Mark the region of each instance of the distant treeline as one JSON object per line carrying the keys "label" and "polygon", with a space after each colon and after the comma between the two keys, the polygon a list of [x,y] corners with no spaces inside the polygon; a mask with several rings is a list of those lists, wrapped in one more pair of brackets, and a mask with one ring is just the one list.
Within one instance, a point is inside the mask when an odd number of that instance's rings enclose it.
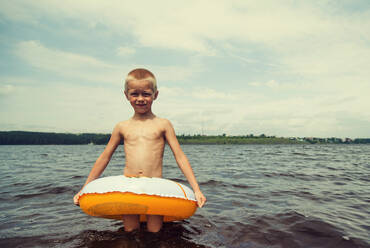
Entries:
{"label": "distant treeline", "polygon": [[[181,144],[318,144],[370,144],[370,138],[358,138],[353,140],[348,138],[344,139],[336,138],[300,138],[292,137],[288,138],[271,136],[267,136],[263,134],[256,136],[252,134],[241,136],[228,136],[225,134],[214,136],[202,135],[182,135],[176,136]],[[84,133],[80,134],[62,133],[40,132],[14,131],[0,131],[0,145],[66,145],[89,144],[95,144],[100,145],[107,144],[111,134],[106,134]]]}
{"label": "distant treeline", "polygon": [[84,133],[80,134],[60,133],[38,132],[14,131],[3,132],[0,132],[0,145],[59,145],[63,144],[67,145],[86,144],[106,144],[110,138],[110,134],[102,134]]}
{"label": "distant treeline", "polygon": [[225,134],[221,135],[214,136],[202,135],[182,135],[176,136],[181,144],[295,144],[306,143],[303,141],[293,140],[286,138],[271,136],[266,136],[263,134],[259,136],[250,135],[242,136],[227,136]]}
{"label": "distant treeline", "polygon": [[239,136],[228,136],[225,134],[216,136],[194,135],[183,135],[177,136],[180,143],[185,144],[370,144],[370,138],[359,138],[353,139],[347,138],[343,139],[334,137],[328,138],[304,137],[305,138],[293,137],[285,137],[267,136],[263,134],[257,136],[252,134]]}

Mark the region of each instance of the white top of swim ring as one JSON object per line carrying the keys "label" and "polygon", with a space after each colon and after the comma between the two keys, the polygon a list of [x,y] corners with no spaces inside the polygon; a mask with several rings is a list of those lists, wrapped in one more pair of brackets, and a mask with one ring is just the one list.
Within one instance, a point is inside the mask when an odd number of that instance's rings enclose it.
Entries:
{"label": "white top of swim ring", "polygon": [[128,177],[121,175],[117,176],[111,176],[97,179],[91,182],[85,186],[81,192],[81,196],[85,194],[94,193],[102,194],[112,192],[129,192],[137,194],[155,195],[159,196],[180,198],[188,200],[196,201],[194,193],[190,188],[184,185],[171,180],[161,178],[137,177]]}

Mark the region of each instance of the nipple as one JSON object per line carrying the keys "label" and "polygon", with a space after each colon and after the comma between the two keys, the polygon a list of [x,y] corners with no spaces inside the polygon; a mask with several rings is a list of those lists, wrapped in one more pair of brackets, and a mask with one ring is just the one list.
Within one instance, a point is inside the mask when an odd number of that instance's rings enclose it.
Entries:
{"label": "nipple", "polygon": [[138,172],[139,176],[142,176],[143,174],[143,170],[141,169],[140,168]]}

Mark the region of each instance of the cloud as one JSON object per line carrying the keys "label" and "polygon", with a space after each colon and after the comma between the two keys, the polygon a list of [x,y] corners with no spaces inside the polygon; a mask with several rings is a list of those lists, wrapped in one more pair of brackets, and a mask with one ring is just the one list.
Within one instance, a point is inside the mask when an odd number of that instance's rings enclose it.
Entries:
{"label": "cloud", "polygon": [[49,71],[62,75],[66,75],[77,78],[81,78],[86,80],[95,81],[111,82],[120,78],[120,67],[106,63],[90,56],[82,55],[45,47],[38,41],[30,40],[32,41],[26,41],[20,42],[16,45],[15,52],[16,55],[23,60],[34,67],[42,70]]}
{"label": "cloud", "polygon": [[[32,19],[36,22],[45,16],[52,19],[71,18],[82,20],[90,26],[97,22],[103,23],[118,33],[126,32],[130,30],[142,46],[146,46],[166,48],[200,52],[206,55],[212,55],[215,51],[213,46],[207,41],[222,41],[235,40],[245,42],[261,42],[272,45],[277,46],[284,41],[309,35],[324,31],[334,25],[323,16],[328,12],[321,11],[312,4],[303,4],[299,5],[272,1],[260,3],[241,1],[230,2],[226,1],[189,1],[182,3],[170,1],[148,2],[134,4],[130,1],[115,1],[105,2],[95,1],[88,4],[81,2],[77,3],[73,1],[40,1],[32,3],[18,3],[8,4],[2,14],[10,18],[25,21]],[[212,11],[206,11],[210,6],[212,4]],[[19,15],[15,13],[28,13]]]}
{"label": "cloud", "polygon": [[[187,90],[177,86],[172,87],[164,86],[159,88],[160,94],[153,106],[155,113],[172,121],[178,133],[192,134],[196,133],[213,134],[225,133],[235,135],[248,133],[288,136],[336,136],[344,131],[348,137],[359,137],[361,132],[366,132],[366,123],[370,123],[370,117],[366,111],[366,106],[361,107],[356,113],[352,111],[361,104],[361,100],[355,97],[343,98],[334,95],[326,98],[319,96],[308,98],[293,96],[277,99],[266,97],[263,92],[255,92],[243,89],[232,91],[225,92],[211,88],[202,88],[201,92],[205,93],[206,98],[200,97],[196,94],[201,88],[195,87]],[[12,81],[23,82],[24,86],[18,86],[15,94],[0,109],[0,113],[5,119],[0,123],[0,127],[4,127],[14,124],[20,129],[39,131],[98,132],[110,132],[116,122],[127,119],[132,115],[132,110],[119,89],[92,86],[66,85],[39,86],[35,85],[27,86],[26,80],[19,79]],[[27,126],[22,126],[18,123],[28,123]],[[356,128],[351,129],[350,125]],[[58,125],[63,122],[63,126]]]}
{"label": "cloud", "polygon": [[[370,123],[370,117],[366,108],[362,103],[362,98],[354,97],[344,97],[340,95],[329,95],[324,97],[320,95],[312,95],[308,97],[288,95],[273,97],[267,96],[265,91],[256,91],[243,89],[225,92],[210,88],[200,89],[196,87],[188,91],[177,88],[168,88],[163,91],[154,106],[159,115],[173,120],[177,131],[181,133],[194,133],[217,134],[224,132],[232,135],[236,135],[252,133],[257,134],[265,133],[270,135],[287,136],[339,136],[360,137],[359,133],[366,133],[365,123]],[[349,121],[343,121],[343,118],[350,117],[354,125],[361,129],[351,129],[348,125]],[[284,87],[275,89],[279,91],[285,91],[290,89]],[[267,82],[262,85],[268,87]],[[170,99],[171,95],[176,96]]]}
{"label": "cloud", "polygon": [[[359,25],[369,25],[368,12],[358,13],[354,15],[336,15],[331,0],[320,4],[312,2],[297,4],[286,1],[266,1],[259,3],[251,1],[204,1],[188,1],[184,3],[169,1],[145,2],[138,2],[134,4],[130,1],[112,1],[108,2],[92,1],[87,4],[83,2],[66,1],[54,1],[21,2],[14,1],[5,5],[1,13],[9,18],[17,19],[22,21],[37,20],[44,16],[54,19],[67,18],[74,18],[82,20],[91,25],[97,22],[103,23],[120,33],[124,30],[130,29],[142,44],[151,46],[170,47],[198,51],[206,51],[210,48],[206,40],[230,40],[260,42],[280,47],[280,42],[291,41],[302,41],[306,37],[316,38],[323,34],[340,31],[344,27],[345,31],[358,32]],[[205,11],[211,6],[213,11]],[[354,28],[350,24],[355,24]]]}
{"label": "cloud", "polygon": [[[176,1],[137,2],[127,1],[91,1],[87,2],[65,1],[24,1],[7,1],[0,9],[1,17],[15,22],[22,23],[29,29],[37,30],[41,27],[54,28],[54,23],[64,32],[65,23],[74,22],[79,24],[68,28],[78,35],[81,30],[94,30],[98,27],[104,27],[114,43],[112,54],[120,56],[122,61],[126,56],[137,63],[117,62],[113,59],[80,53],[73,53],[67,48],[53,47],[51,41],[26,40],[15,45],[14,53],[22,60],[40,72],[45,72],[57,76],[59,81],[119,83],[127,72],[136,67],[145,67],[155,72],[159,83],[160,96],[158,105],[162,115],[172,117],[188,132],[202,126],[202,121],[208,124],[206,129],[215,132],[222,129],[234,133],[253,128],[254,132],[274,132],[289,135],[301,134],[312,136],[316,131],[321,134],[345,131],[351,133],[350,128],[346,127],[351,119],[366,134],[365,125],[370,119],[368,112],[370,105],[368,94],[370,87],[369,79],[370,47],[368,43],[370,26],[370,12],[368,8],[359,8],[355,11],[344,7],[338,1],[309,1],[297,3],[290,1],[188,1],[184,3]],[[152,57],[144,64],[139,63],[141,54],[148,51],[166,56]],[[14,85],[18,95],[18,84],[7,80],[6,85]],[[0,91],[10,94],[15,93],[4,86]],[[99,98],[98,90],[92,89],[93,97]],[[229,80],[226,86],[221,85],[225,79]],[[351,117],[344,120],[342,115]]]}
{"label": "cloud", "polygon": [[5,1],[7,2],[2,2],[1,5],[0,12],[1,16],[5,17],[10,20],[23,22],[28,23],[32,25],[38,25],[39,23],[38,21],[39,15],[35,16],[37,12],[37,10],[35,14],[35,9],[32,5],[34,4],[28,2],[20,1],[11,1],[13,2]]}
{"label": "cloud", "polygon": [[276,88],[280,86],[280,84],[274,80],[270,80],[266,82],[253,82],[247,83],[250,85],[256,87],[261,87],[261,86],[272,88]]}
{"label": "cloud", "polygon": [[[158,79],[162,81],[168,81],[175,82],[181,80],[185,80],[203,69],[196,63],[189,66],[187,65],[181,66],[183,65],[168,65],[161,66],[149,64],[145,65],[123,64],[116,64],[105,62],[90,56],[53,49],[44,46],[38,41],[31,40],[20,42],[16,45],[14,53],[20,58],[32,66],[41,70],[57,73],[61,76],[68,76],[77,79],[82,79],[95,82],[114,83],[114,82],[121,83],[125,74],[132,70],[133,68],[144,67],[154,71]],[[127,48],[125,52],[129,51]]]}
{"label": "cloud", "polygon": [[147,68],[152,71],[155,75],[159,84],[159,88],[162,81],[163,82],[168,82],[176,84],[189,80],[195,75],[199,74],[204,68],[200,65],[196,63],[190,63],[192,64],[178,65],[158,65],[150,64],[134,65],[133,68],[142,67]]}
{"label": "cloud", "polygon": [[219,92],[213,89],[207,88],[196,88],[192,93],[193,97],[201,99],[214,99],[225,100],[232,97],[233,96],[229,94],[224,92]]}
{"label": "cloud", "polygon": [[0,85],[0,96],[5,96],[10,94],[14,92],[15,91],[15,87],[13,85],[9,85],[8,84],[4,85]]}
{"label": "cloud", "polygon": [[69,84],[71,85],[25,85],[17,87],[17,93],[8,98],[4,99],[0,105],[0,116],[2,116],[0,123],[0,128],[13,127],[21,130],[46,131],[71,132],[105,132],[109,133],[117,122],[127,119],[131,116],[131,110],[121,91],[118,89],[88,85],[84,86]]}
{"label": "cloud", "polygon": [[167,99],[176,99],[180,97],[178,96],[184,96],[188,94],[188,93],[184,88],[176,87],[168,87],[164,86],[159,88],[161,96],[162,99],[162,96]]}
{"label": "cloud", "polygon": [[127,46],[125,47],[120,47],[117,49],[117,53],[119,56],[123,56],[123,57],[132,55],[136,53],[136,50],[132,47]]}
{"label": "cloud", "polygon": [[[280,65],[280,70],[309,76],[313,74],[318,75],[329,72],[333,75],[337,70],[346,71],[350,73],[363,72],[364,65],[369,64],[369,56],[358,56],[362,54],[369,55],[369,48],[365,40],[369,38],[364,30],[370,30],[370,11],[357,12],[353,14],[342,10],[340,5],[335,4],[333,9],[332,1],[326,1],[322,3],[308,2],[298,4],[287,1],[266,1],[259,3],[248,1],[190,1],[183,3],[169,1],[145,2],[145,9],[140,2],[134,4],[130,1],[113,1],[105,2],[95,1],[91,3],[64,1],[36,1],[38,2],[7,3],[2,14],[10,18],[28,22],[32,19],[36,24],[45,16],[51,19],[58,20],[68,18],[80,20],[88,26],[93,26],[98,22],[102,23],[113,32],[120,35],[128,33],[135,37],[138,45],[153,48],[182,50],[209,56],[221,55],[223,49],[229,50],[234,46],[239,47],[242,43],[244,52],[252,46],[256,46],[275,55],[273,61],[263,62]],[[132,48],[123,46],[118,49],[118,54],[130,55],[134,52]],[[233,54],[248,63],[262,62],[255,59],[246,58],[239,54]],[[212,5],[212,11],[205,11]],[[335,11],[342,11],[340,16]]]}

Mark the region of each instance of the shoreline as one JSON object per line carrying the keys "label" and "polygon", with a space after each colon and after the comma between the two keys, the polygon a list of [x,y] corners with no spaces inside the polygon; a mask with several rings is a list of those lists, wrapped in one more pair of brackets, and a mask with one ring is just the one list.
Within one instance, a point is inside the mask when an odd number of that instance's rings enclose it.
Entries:
{"label": "shoreline", "polygon": [[[197,145],[218,145],[231,144],[235,145],[252,144],[281,144],[293,144],[291,145],[301,144],[370,144],[370,138],[358,138],[354,139],[346,138],[345,139],[333,137],[329,138],[303,137],[285,137],[267,136],[263,134],[256,136],[252,134],[239,136],[229,136],[225,134],[219,135],[183,135],[177,135],[180,144],[184,145],[188,144]],[[0,145],[90,145],[105,145],[109,140],[111,134],[87,133],[76,134],[70,133],[35,132],[24,131],[0,131]]]}

